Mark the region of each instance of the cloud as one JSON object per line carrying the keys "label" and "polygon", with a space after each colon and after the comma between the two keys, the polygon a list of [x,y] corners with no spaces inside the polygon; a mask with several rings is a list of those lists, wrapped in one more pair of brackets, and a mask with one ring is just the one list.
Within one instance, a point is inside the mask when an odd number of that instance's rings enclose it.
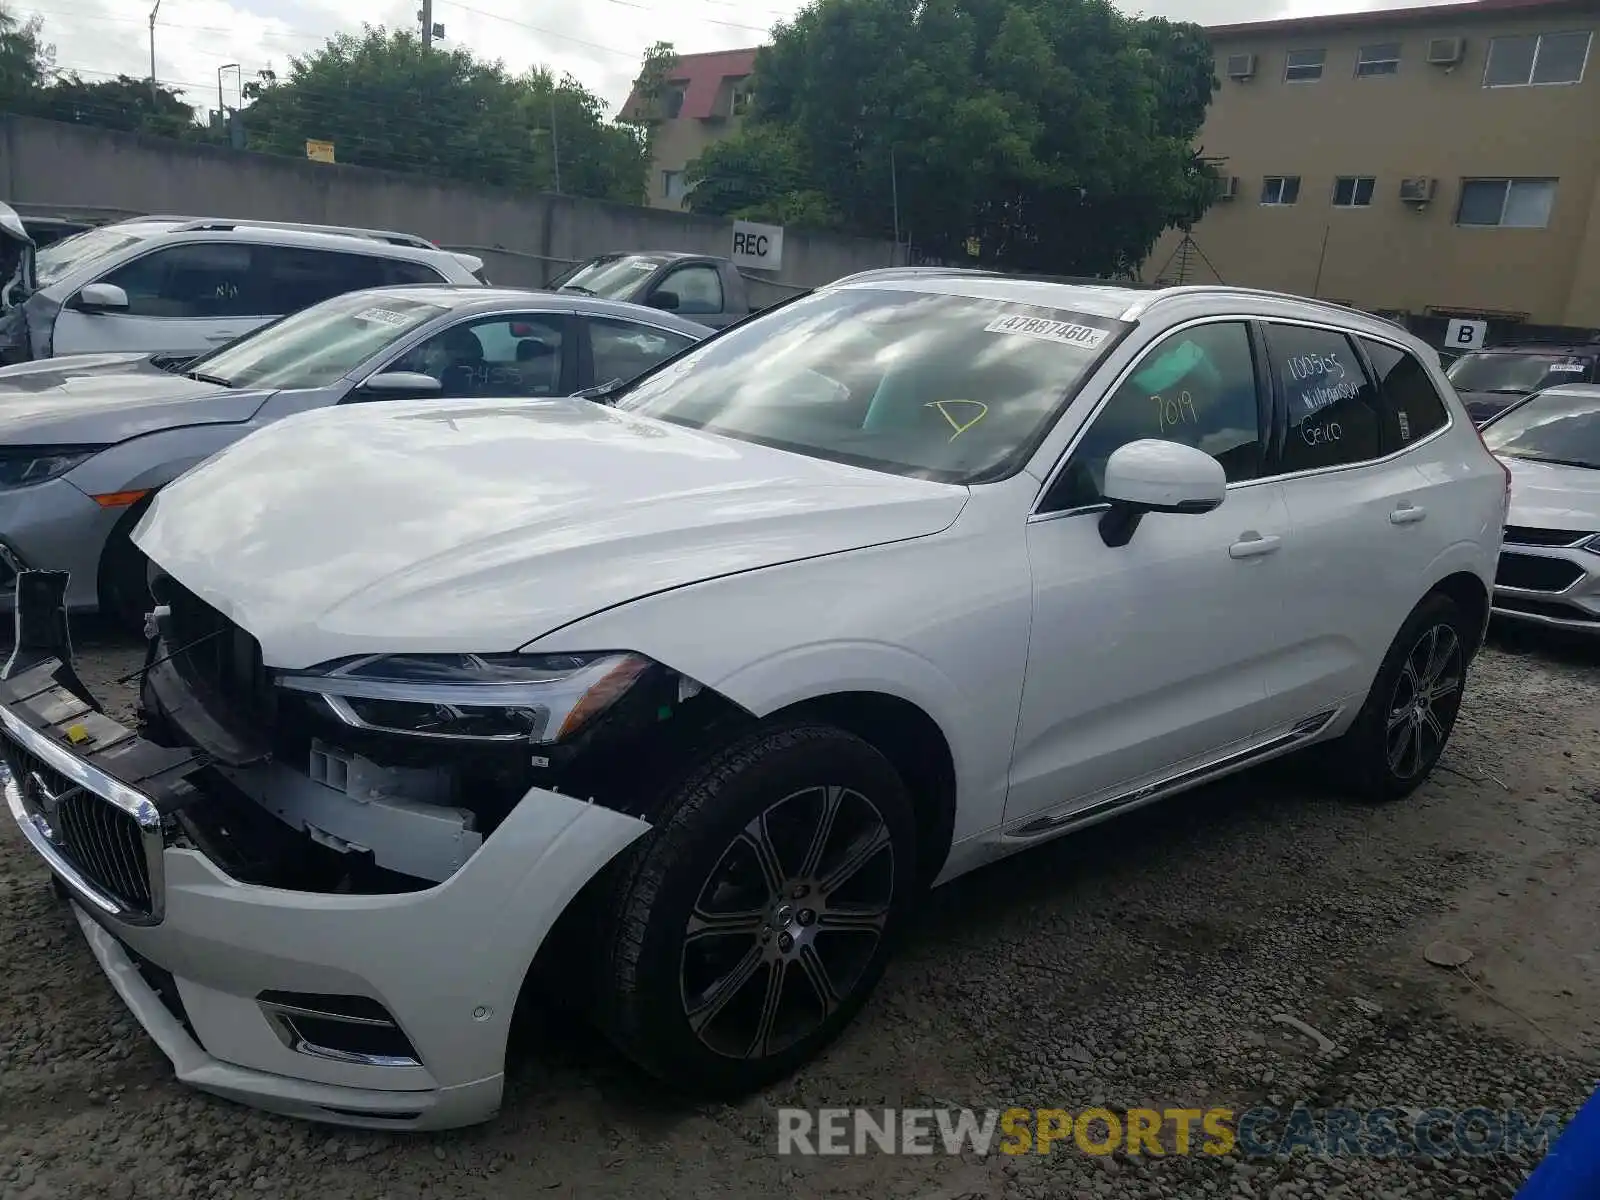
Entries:
{"label": "cloud", "polygon": [[[615,107],[625,99],[645,48],[658,40],[671,41],[682,53],[759,45],[772,23],[798,12],[805,0],[549,0],[536,6],[512,0],[435,0],[433,20],[445,26],[444,46],[466,46],[480,57],[501,60],[515,73],[537,65],[572,75]],[[363,23],[416,28],[417,0],[161,0],[155,31],[156,75],[163,84],[179,87],[198,108],[216,107],[218,69],[233,63],[223,74],[224,103],[236,105],[240,82],[269,67],[283,75],[291,56],[315,51],[332,34],[357,29]],[[58,67],[95,79],[123,74],[146,79],[150,72],[149,2],[137,0],[13,0],[16,16],[42,16],[46,41],[55,44]],[[1128,10],[1209,24],[1386,7],[1372,0],[1146,0]]]}

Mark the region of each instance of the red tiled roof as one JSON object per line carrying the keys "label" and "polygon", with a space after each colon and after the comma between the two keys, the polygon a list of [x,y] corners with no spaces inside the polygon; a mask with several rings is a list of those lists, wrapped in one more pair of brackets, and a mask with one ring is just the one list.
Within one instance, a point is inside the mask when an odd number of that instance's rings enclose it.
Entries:
{"label": "red tiled roof", "polygon": [[[685,85],[685,98],[679,117],[703,120],[712,117],[723,80],[747,76],[754,71],[757,47],[739,49],[692,54],[679,56],[669,79],[672,83]],[[622,111],[626,113],[635,112],[640,101],[636,93],[631,93]]]}
{"label": "red tiled roof", "polygon": [[1469,2],[1368,10],[1294,18],[1282,18],[1207,27],[1207,33],[1213,37],[1360,27],[1401,23],[1450,21],[1478,16],[1493,16],[1526,10],[1535,11],[1593,7],[1592,0],[1473,0]]}

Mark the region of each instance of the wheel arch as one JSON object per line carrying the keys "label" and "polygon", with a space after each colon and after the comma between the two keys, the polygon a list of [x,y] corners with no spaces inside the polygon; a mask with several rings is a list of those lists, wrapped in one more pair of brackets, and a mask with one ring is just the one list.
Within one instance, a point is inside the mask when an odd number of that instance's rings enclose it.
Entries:
{"label": "wheel arch", "polygon": [[846,691],[826,694],[795,702],[769,715],[768,721],[813,720],[840,728],[873,746],[888,759],[904,782],[917,819],[917,875],[924,886],[931,883],[943,868],[952,846],[957,804],[957,781],[953,751],[938,722],[918,705],[889,693],[870,691]]}
{"label": "wheel arch", "polygon": [[1486,634],[1491,604],[1490,590],[1476,573],[1459,569],[1439,579],[1427,594],[1442,594],[1461,607],[1474,634],[1469,653],[1474,654],[1481,648]]}

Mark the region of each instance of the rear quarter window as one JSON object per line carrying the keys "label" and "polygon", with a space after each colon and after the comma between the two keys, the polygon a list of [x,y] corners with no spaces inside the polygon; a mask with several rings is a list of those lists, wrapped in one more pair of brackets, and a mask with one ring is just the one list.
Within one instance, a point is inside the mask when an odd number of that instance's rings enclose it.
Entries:
{"label": "rear quarter window", "polygon": [[1423,364],[1411,354],[1387,344],[1362,338],[1361,342],[1371,364],[1377,381],[1385,447],[1390,450],[1401,449],[1444,427],[1448,421],[1448,411]]}

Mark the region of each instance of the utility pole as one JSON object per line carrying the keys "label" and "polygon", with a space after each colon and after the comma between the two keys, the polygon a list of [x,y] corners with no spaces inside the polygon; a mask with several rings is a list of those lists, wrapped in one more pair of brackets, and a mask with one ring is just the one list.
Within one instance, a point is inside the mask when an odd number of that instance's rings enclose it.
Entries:
{"label": "utility pole", "polygon": [[551,80],[550,115],[554,178],[554,190],[557,195],[561,194],[559,153],[559,143],[557,129],[555,94],[555,80],[552,72]]}
{"label": "utility pole", "polygon": [[150,87],[152,110],[153,112],[158,102],[158,88],[156,75],[155,32],[156,19],[159,8],[160,0],[155,0],[155,4],[149,14],[150,75]]}
{"label": "utility pole", "polygon": [[419,14],[422,30],[422,39],[425,50],[431,49],[433,38],[433,0],[422,0],[422,6]]}

